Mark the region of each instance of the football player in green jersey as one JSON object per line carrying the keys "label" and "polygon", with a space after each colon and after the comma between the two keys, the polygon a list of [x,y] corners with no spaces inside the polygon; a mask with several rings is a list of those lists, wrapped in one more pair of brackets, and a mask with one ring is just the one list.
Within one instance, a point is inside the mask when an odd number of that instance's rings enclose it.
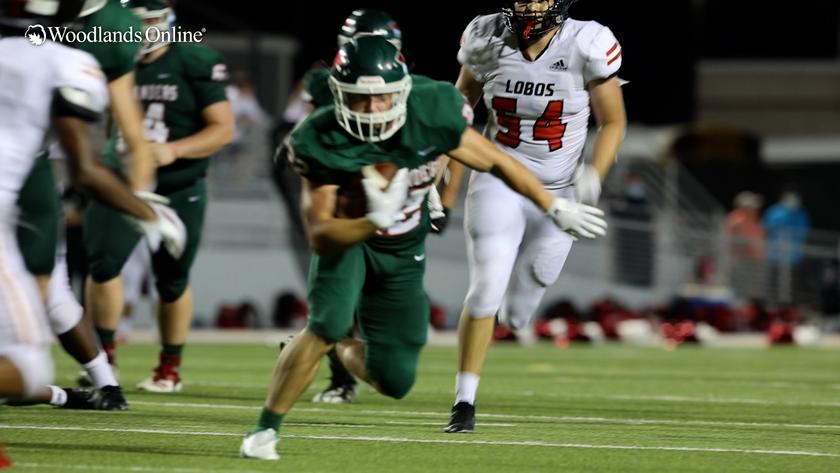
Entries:
{"label": "football player in green jersey", "polygon": [[[292,97],[283,118],[291,124],[300,123],[309,113],[318,108],[331,105],[333,101],[333,95],[329,85],[330,68],[321,67],[307,71],[297,94]],[[338,48],[358,35],[378,35],[384,37],[398,49],[402,48],[402,32],[396,21],[385,11],[374,9],[356,9],[346,18],[337,37]],[[287,165],[286,146],[282,145],[275,160],[281,169],[282,187],[281,191],[298,233],[296,241],[302,254],[300,259],[304,274],[308,272],[309,250],[304,233],[303,224],[299,221],[300,197],[301,191],[300,176]],[[352,402],[355,398],[357,382],[350,372],[342,365],[334,349],[328,353],[330,373],[330,383],[325,389],[314,396],[311,402],[336,403]],[[417,81],[429,81],[426,77],[418,76]]]}
{"label": "football player in green jersey", "polygon": [[[78,48],[92,54],[100,64],[107,78],[112,115],[131,158],[128,179],[133,189],[143,191],[149,190],[153,184],[155,168],[150,146],[143,133],[143,112],[135,94],[135,66],[139,53],[140,46],[138,42],[126,41],[124,42],[81,42],[77,44]],[[139,19],[125,7],[126,0],[85,0],[81,15],[84,31],[92,31],[97,28],[104,32],[124,33],[132,31],[139,32],[142,27]],[[116,139],[116,133],[111,133],[112,139]]]}
{"label": "football player in green jersey", "polygon": [[[606,233],[601,210],[553,196],[528,170],[467,125],[471,109],[453,84],[431,81],[414,88],[402,53],[380,36],[361,36],[342,46],[336,56],[329,80],[335,104],[315,111],[290,135],[289,151],[304,180],[303,214],[313,255],[309,278],[308,299],[310,310],[308,325],[280,354],[265,404],[255,427],[244,438],[239,451],[242,457],[270,460],[280,459],[276,449],[280,424],[292,405],[311,383],[321,359],[334,345],[344,365],[383,394],[400,400],[414,384],[418,359],[426,340],[430,306],[422,283],[425,267],[425,238],[429,231],[429,214],[425,199],[437,173],[438,155],[443,153],[480,172],[490,172],[530,200],[560,228],[579,237],[593,238]],[[372,176],[362,180],[367,206],[365,216],[338,217],[339,192],[351,186],[358,173],[375,163],[391,163],[401,168],[384,190]],[[355,315],[360,325],[363,341],[345,337]]]}
{"label": "football player in green jersey", "polygon": [[[96,336],[82,320],[83,311],[69,287],[63,257],[63,250],[57,251],[59,231],[60,208],[56,182],[50,163],[50,154],[45,151],[40,154],[21,191],[18,203],[22,222],[17,231],[19,245],[27,268],[35,276],[44,299],[48,302],[48,316],[52,331],[56,334],[65,350],[85,368],[85,375],[95,391],[67,391],[77,402],[70,403],[75,407],[82,406],[108,410],[122,410],[128,408],[121,389],[109,365],[108,357],[96,341]],[[117,43],[80,42],[74,46],[93,55],[99,63],[106,77],[112,117],[119,128],[132,155],[130,177],[131,187],[136,191],[148,190],[154,170],[150,147],[143,136],[141,107],[134,93],[134,67],[139,48],[138,43],[128,41]],[[120,0],[86,0],[81,3],[80,19],[83,32],[90,32],[97,28],[103,31],[127,33],[140,30],[141,25],[136,16],[122,6]],[[31,4],[48,5],[52,0],[39,0]],[[111,136],[116,140],[116,129]],[[88,397],[94,402],[83,402]],[[52,157],[59,157],[60,150]]]}
{"label": "football player in green jersey", "polygon": [[[338,35],[338,43],[339,47],[360,35],[381,35],[398,49],[402,48],[402,32],[395,20],[385,11],[374,9],[356,9],[349,15],[342,26]],[[317,68],[309,71],[304,77],[299,97],[293,97],[284,117],[289,121],[299,123],[313,110],[333,104],[333,93],[329,86],[330,68]],[[449,211],[454,205],[458,195],[463,167],[453,160],[448,167],[450,174],[448,182],[440,196],[435,187],[431,187],[429,196],[430,226],[432,233],[442,233],[446,227]],[[334,349],[328,353],[331,376],[327,388],[313,397],[312,402],[343,403],[352,401],[356,394],[356,380],[341,363]],[[288,201],[288,209],[296,214],[300,206],[300,177],[292,171],[286,168],[284,178],[285,188],[283,194]],[[426,77],[418,75],[412,77],[414,87],[434,81]],[[442,155],[441,160],[442,164],[447,162],[448,158]],[[438,181],[443,177],[443,173],[438,173]],[[308,271],[308,258],[306,264]]]}
{"label": "football player in green jersey", "polygon": [[[181,356],[193,314],[193,305],[189,282],[189,273],[199,246],[207,201],[205,178],[211,156],[233,140],[234,119],[225,91],[227,72],[221,54],[201,44],[163,42],[165,35],[145,34],[146,38],[159,40],[144,43],[141,49],[142,57],[136,68],[137,93],[145,111],[145,137],[152,142],[152,149],[157,165],[155,193],[175,210],[186,225],[188,238],[185,251],[177,258],[162,250],[152,255],[152,266],[160,299],[158,318],[162,345],[159,363],[153,375],[139,384],[139,389],[155,392],[178,392],[181,388],[179,369]],[[93,202],[85,213],[85,245],[88,256],[90,273],[86,294],[87,305],[98,332],[113,337],[123,308],[121,270],[138,241],[115,212]],[[143,22],[144,29],[169,30],[173,15],[169,2],[164,0],[135,0],[130,6]],[[118,170],[120,162],[118,145],[112,143],[105,151],[103,162]]]}

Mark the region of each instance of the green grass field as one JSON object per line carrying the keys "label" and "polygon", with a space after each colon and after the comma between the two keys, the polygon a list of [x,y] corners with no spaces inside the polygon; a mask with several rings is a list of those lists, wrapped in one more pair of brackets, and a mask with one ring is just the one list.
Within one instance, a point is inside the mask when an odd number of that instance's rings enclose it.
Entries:
{"label": "green grass field", "polygon": [[[156,361],[156,346],[133,344],[120,348],[121,379],[132,407],[126,412],[65,411],[46,407],[2,408],[0,434],[19,471],[237,472],[242,471],[331,472],[405,472],[664,471],[738,472],[742,471],[840,472],[840,351],[807,349],[706,349],[684,346],[675,351],[614,346],[559,349],[545,344],[529,348],[498,344],[493,348],[480,386],[476,434],[442,434],[451,407],[456,355],[455,347],[429,347],[424,351],[418,382],[407,398],[395,402],[363,387],[355,404],[342,406],[313,404],[308,400],[326,384],[326,362],[315,384],[286,419],[280,444],[280,463],[238,459],[241,436],[253,425],[263,400],[277,348],[259,345],[188,345],[183,368],[184,391],[175,395],[139,394],[132,386],[147,375]],[[70,359],[56,350],[58,383],[70,384],[77,371]]]}

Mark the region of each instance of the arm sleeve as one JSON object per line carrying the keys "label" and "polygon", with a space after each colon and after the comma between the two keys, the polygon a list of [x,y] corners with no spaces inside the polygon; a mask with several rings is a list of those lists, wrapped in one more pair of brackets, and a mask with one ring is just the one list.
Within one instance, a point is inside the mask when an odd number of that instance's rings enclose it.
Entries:
{"label": "arm sleeve", "polygon": [[583,73],[585,83],[595,80],[605,79],[617,74],[622,64],[622,48],[612,32],[609,28],[601,25],[597,25],[598,29],[592,37],[590,42],[587,37],[581,45],[583,54],[586,59]]}

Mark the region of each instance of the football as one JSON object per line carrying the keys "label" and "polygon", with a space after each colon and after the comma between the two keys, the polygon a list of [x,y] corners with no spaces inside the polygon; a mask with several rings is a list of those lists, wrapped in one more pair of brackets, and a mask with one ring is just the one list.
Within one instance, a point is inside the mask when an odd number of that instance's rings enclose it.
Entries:
{"label": "football", "polygon": [[367,205],[367,199],[361,181],[365,178],[373,179],[383,189],[387,188],[391,180],[399,169],[397,165],[390,163],[378,163],[366,166],[359,172],[354,175],[344,184],[340,186],[337,195],[336,209],[335,216],[341,218],[360,218],[365,216],[368,212]]}

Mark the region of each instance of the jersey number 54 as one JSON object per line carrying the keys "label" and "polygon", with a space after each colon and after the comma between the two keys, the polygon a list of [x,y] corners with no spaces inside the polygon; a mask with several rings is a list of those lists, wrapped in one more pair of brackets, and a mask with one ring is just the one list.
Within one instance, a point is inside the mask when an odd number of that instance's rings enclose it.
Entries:
{"label": "jersey number 54", "polygon": [[[562,148],[562,139],[566,130],[566,124],[562,123],[561,118],[564,106],[563,100],[553,100],[548,103],[540,118],[535,121],[533,128],[533,140],[548,141],[549,150],[553,152]],[[496,97],[492,98],[492,108],[496,111],[498,125],[504,128],[508,131],[498,131],[495,138],[499,142],[513,148],[518,147],[521,142],[521,119],[516,115],[517,99],[513,98]]]}

